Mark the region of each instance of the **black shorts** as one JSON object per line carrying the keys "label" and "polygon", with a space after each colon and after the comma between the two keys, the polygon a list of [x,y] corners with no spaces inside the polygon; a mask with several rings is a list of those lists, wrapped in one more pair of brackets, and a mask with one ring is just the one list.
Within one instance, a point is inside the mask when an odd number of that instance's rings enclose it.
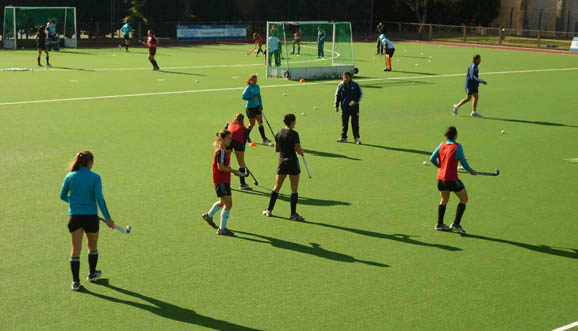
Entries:
{"label": "black shorts", "polygon": [[259,105],[258,107],[248,108],[246,108],[246,113],[248,118],[254,118],[258,115],[261,115],[262,113],[262,112]]}
{"label": "black shorts", "polygon": [[98,215],[70,215],[68,226],[69,232],[73,232],[83,227],[85,233],[99,233],[99,219]]}
{"label": "black shorts", "polygon": [[227,183],[223,184],[219,184],[215,185],[215,187],[216,193],[218,198],[225,196],[231,196],[231,190],[230,183]]}
{"label": "black shorts", "polygon": [[46,49],[46,44],[43,42],[39,42],[37,45],[37,49],[43,50]]}
{"label": "black shorts", "polygon": [[149,55],[155,56],[156,54],[156,47],[154,48],[149,48]]}
{"label": "black shorts", "polygon": [[438,180],[438,184],[437,184],[439,192],[440,191],[445,191],[458,192],[462,191],[465,187],[465,186],[460,180],[454,181],[446,181]]}
{"label": "black shorts", "polygon": [[47,37],[47,39],[49,42],[53,42],[57,40],[56,35],[50,35],[50,33]]}
{"label": "black shorts", "polygon": [[468,95],[477,94],[479,90],[477,89],[479,88],[466,88],[466,94]]}
{"label": "black shorts", "polygon": [[277,174],[282,175],[299,175],[300,173],[300,166],[299,161],[296,157],[295,159],[291,158],[280,158],[279,161],[277,172]]}
{"label": "black shorts", "polygon": [[245,152],[245,143],[242,143],[236,140],[232,140],[231,144],[227,147],[227,150],[231,151],[232,150],[239,152]]}
{"label": "black shorts", "polygon": [[388,54],[390,58],[392,58],[394,54],[395,50],[395,48],[390,48],[392,49],[387,49],[386,52],[387,56]]}
{"label": "black shorts", "polygon": [[129,41],[130,39],[130,35],[124,35],[124,39],[125,41]]}

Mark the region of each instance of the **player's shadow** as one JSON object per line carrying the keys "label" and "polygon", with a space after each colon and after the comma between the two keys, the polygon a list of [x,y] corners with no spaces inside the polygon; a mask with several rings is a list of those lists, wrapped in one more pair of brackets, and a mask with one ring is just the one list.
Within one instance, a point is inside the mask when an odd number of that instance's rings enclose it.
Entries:
{"label": "player's shadow", "polygon": [[[346,206],[351,205],[351,203],[342,201],[332,200],[318,199],[299,196],[299,204],[305,205],[316,206],[340,206],[338,205]],[[261,196],[269,198],[270,196],[270,192],[266,192],[255,190],[242,190],[230,189],[233,191],[246,194],[255,195]],[[283,194],[279,193],[278,198],[276,199],[288,202],[290,201],[290,196]]]}
{"label": "player's shadow", "polygon": [[[190,309],[181,307],[156,299],[135,292],[110,285],[108,279],[98,279],[95,283],[124,295],[134,297],[135,301],[122,299],[90,291],[82,286],[80,292],[86,294],[109,301],[122,304],[144,310],[159,316],[176,321],[218,330],[259,330],[251,328],[201,315]],[[142,300],[149,304],[138,302]]]}
{"label": "player's shadow", "polygon": [[391,87],[396,86],[417,85],[424,85],[435,84],[431,82],[416,81],[412,81],[403,79],[398,79],[400,80],[391,80],[379,82],[369,84],[365,84],[364,83],[363,88],[376,88]]}
{"label": "player's shadow", "polygon": [[396,241],[402,243],[428,247],[437,248],[449,251],[460,251],[463,249],[456,247],[447,245],[439,244],[434,244],[428,243],[411,238],[418,236],[414,236],[405,234],[385,234],[377,232],[353,228],[330,224],[322,223],[311,221],[306,220],[298,223],[303,223],[339,230],[345,231],[365,236]]}
{"label": "player's shadow", "polygon": [[84,71],[93,72],[96,70],[92,69],[75,68],[67,67],[57,66],[53,66],[50,68],[57,69],[65,70],[76,71]]}
{"label": "player's shadow", "polygon": [[63,53],[75,54],[82,55],[101,55],[98,53],[89,52],[85,51],[81,51],[75,50],[76,51],[64,50],[62,49],[58,52]]}
{"label": "player's shadow", "polygon": [[352,160],[360,161],[362,159],[350,157],[346,155],[342,154],[327,152],[323,152],[308,149],[304,151],[308,154],[310,154],[316,156],[324,157],[337,158],[341,158],[345,159]]}
{"label": "player's shadow", "polygon": [[536,245],[503,239],[489,237],[480,235],[472,234],[466,234],[461,237],[468,238],[477,239],[495,242],[507,244],[523,248],[541,253],[549,254],[567,258],[578,259],[578,249],[569,249],[565,250],[551,247],[546,245]]}
{"label": "player's shadow", "polygon": [[389,265],[371,261],[361,260],[349,255],[324,249],[318,243],[310,243],[310,246],[296,243],[280,239],[252,233],[240,231],[237,230],[236,233],[245,235],[251,237],[241,237],[237,235],[236,238],[249,241],[267,244],[280,249],[290,250],[301,253],[315,256],[339,262],[353,263],[356,262],[378,267],[390,267]]}
{"label": "player's shadow", "polygon": [[510,122],[522,123],[527,124],[533,124],[547,126],[569,127],[578,128],[578,126],[576,125],[571,125],[567,124],[550,122],[542,121],[531,121],[527,120],[511,119],[506,118],[488,117],[485,116],[480,118],[483,118],[481,119],[492,120]]}
{"label": "player's shadow", "polygon": [[158,71],[162,73],[173,74],[181,75],[198,76],[207,76],[203,74],[192,73],[182,72],[177,71],[173,71],[162,69]]}
{"label": "player's shadow", "polygon": [[371,147],[378,148],[395,151],[411,153],[425,155],[431,156],[432,152],[420,150],[403,148],[394,147],[379,145],[370,144],[366,143],[363,143],[359,146],[366,146]]}

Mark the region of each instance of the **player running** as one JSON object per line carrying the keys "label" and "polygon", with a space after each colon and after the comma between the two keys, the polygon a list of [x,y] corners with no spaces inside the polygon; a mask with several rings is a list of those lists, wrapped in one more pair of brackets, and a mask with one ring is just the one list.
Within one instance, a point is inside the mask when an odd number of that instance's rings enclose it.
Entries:
{"label": "player running", "polygon": [[124,44],[120,45],[119,46],[119,50],[122,50],[122,47],[125,47],[125,51],[128,52],[128,50],[130,43],[130,37],[131,27],[128,21],[129,20],[125,20],[125,24],[122,26],[121,31],[123,32],[124,40]]}
{"label": "player running", "polygon": [[37,59],[37,63],[39,67],[43,67],[40,61],[42,53],[43,51],[46,55],[46,65],[50,67],[51,67],[50,63],[49,62],[49,55],[46,44],[47,36],[45,32],[45,28],[44,26],[40,26],[37,31],[35,38],[37,45],[38,54]]}
{"label": "player running", "polygon": [[276,202],[280,190],[287,175],[289,175],[291,186],[291,211],[290,220],[299,221],[304,221],[304,218],[297,213],[296,210],[298,199],[298,188],[300,172],[300,166],[297,154],[303,155],[304,151],[300,144],[299,134],[293,130],[296,124],[296,118],[294,114],[286,114],[283,119],[285,127],[278,132],[275,137],[276,142],[275,147],[275,151],[280,153],[275,186],[271,194],[268,208],[263,211],[263,215],[270,217]]}
{"label": "player running", "polygon": [[385,48],[385,58],[386,68],[384,68],[384,71],[392,71],[391,60],[395,52],[395,48],[393,43],[383,34],[381,34],[379,38],[381,41],[383,48]]}
{"label": "player running", "polygon": [[87,278],[90,282],[94,282],[97,278],[101,277],[101,271],[96,269],[98,258],[98,250],[97,246],[99,231],[99,219],[98,214],[97,203],[104,217],[103,220],[110,229],[114,228],[115,223],[111,218],[106,205],[102,192],[101,176],[91,171],[94,163],[94,158],[92,153],[88,151],[84,151],[77,154],[71,164],[70,171],[63,182],[60,195],[61,199],[69,204],[69,219],[68,228],[71,235],[72,249],[70,260],[70,265],[73,278],[72,286],[72,290],[76,291],[80,289],[79,269],[80,267],[80,256],[82,245],[83,233],[86,233],[89,250],[88,260],[89,264],[90,272]]}
{"label": "player running", "polygon": [[244,155],[246,143],[246,133],[247,131],[244,125],[244,115],[240,113],[237,113],[232,121],[226,125],[225,129],[231,132],[232,140],[231,144],[226,148],[230,153],[233,149],[239,166],[239,172],[241,173],[240,180],[240,189],[245,190],[250,189],[249,185],[245,183],[245,175],[248,174],[244,159]]}
{"label": "player running", "polygon": [[250,133],[255,125],[255,120],[257,120],[259,127],[259,131],[261,135],[262,139],[262,143],[267,144],[271,142],[265,135],[265,130],[263,124],[263,117],[262,113],[263,107],[262,100],[260,92],[260,88],[257,82],[257,75],[252,73],[249,77],[246,83],[246,87],[243,92],[242,99],[246,101],[246,113],[249,120],[249,126],[247,130],[246,136],[250,143]]}
{"label": "player running", "polygon": [[[441,143],[435,151],[431,154],[430,160],[438,169],[438,189],[441,195],[441,200],[438,209],[438,222],[434,229],[439,231],[450,230],[454,230],[465,235],[466,231],[461,226],[461,220],[465,210],[468,199],[467,191],[464,184],[459,180],[457,171],[458,169],[458,160],[471,175],[477,175],[476,171],[471,168],[467,162],[464,153],[462,145],[456,142],[458,135],[457,129],[453,126],[447,128],[445,134],[447,141]],[[443,221],[447,204],[450,198],[450,192],[454,192],[461,201],[458,205],[455,219],[449,228]]]}
{"label": "player running", "polygon": [[147,35],[148,33],[148,38],[146,44],[148,47],[149,52],[148,59],[151,63],[153,66],[153,70],[156,71],[160,70],[160,69],[156,60],[155,59],[156,49],[159,43],[158,39],[156,37],[155,39],[155,34],[153,30],[148,30]]}
{"label": "player running", "polygon": [[251,50],[249,54],[253,53],[257,54],[256,55],[257,58],[260,52],[261,53],[265,54],[265,53],[262,48],[263,43],[263,39],[259,33],[255,32],[253,34],[254,46],[253,50]]}
{"label": "player running", "polygon": [[454,115],[457,115],[460,107],[464,104],[470,101],[473,96],[473,102],[471,116],[474,117],[482,117],[477,111],[478,95],[478,89],[480,83],[487,85],[487,81],[479,79],[478,74],[478,67],[481,62],[481,56],[478,54],[473,57],[473,62],[468,68],[465,81],[466,97],[459,102],[458,104],[454,104],[453,111]]}
{"label": "player running", "polygon": [[234,233],[226,228],[232,205],[232,198],[230,185],[231,177],[231,172],[237,176],[241,175],[239,171],[233,169],[229,166],[230,162],[230,156],[226,150],[232,141],[232,136],[230,131],[226,130],[217,131],[217,139],[213,144],[217,146],[213,158],[213,182],[215,186],[216,193],[219,201],[215,202],[209,211],[201,216],[211,227],[218,229],[212,218],[224,205],[224,209],[221,213],[220,225],[217,232],[218,235],[230,236],[234,236]]}

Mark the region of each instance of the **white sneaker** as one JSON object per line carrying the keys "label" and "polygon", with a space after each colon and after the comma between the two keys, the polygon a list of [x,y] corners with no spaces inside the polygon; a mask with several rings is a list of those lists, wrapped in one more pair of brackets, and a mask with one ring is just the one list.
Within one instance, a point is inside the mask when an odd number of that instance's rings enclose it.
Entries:
{"label": "white sneaker", "polygon": [[482,117],[481,114],[480,114],[477,112],[476,111],[472,111],[471,114],[472,117]]}
{"label": "white sneaker", "polygon": [[458,115],[459,106],[456,104],[454,104],[453,107],[453,113],[454,115]]}
{"label": "white sneaker", "polygon": [[359,144],[357,145],[361,144],[360,138],[355,138],[355,144]]}
{"label": "white sneaker", "polygon": [[347,139],[346,138],[340,138],[335,141],[339,143],[343,143],[347,142]]}

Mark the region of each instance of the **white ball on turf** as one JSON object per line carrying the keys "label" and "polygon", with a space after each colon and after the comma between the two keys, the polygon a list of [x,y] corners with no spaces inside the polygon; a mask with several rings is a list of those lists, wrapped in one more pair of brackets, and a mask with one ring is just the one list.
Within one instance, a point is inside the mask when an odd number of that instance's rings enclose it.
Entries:
{"label": "white ball on turf", "polygon": [[315,110],[318,110],[318,107],[316,106],[315,105],[313,109]]}
{"label": "white ball on turf", "polygon": [[305,112],[302,112],[301,115],[304,116],[305,116]]}
{"label": "white ball on turf", "polygon": [[423,164],[425,166],[429,165],[428,164],[427,161],[424,161]]}
{"label": "white ball on turf", "polygon": [[286,96],[286,93],[284,91],[283,96]]}
{"label": "white ball on turf", "polygon": [[196,80],[195,79],[195,83],[198,83],[200,81]]}
{"label": "white ball on turf", "polygon": [[504,134],[505,132],[505,130],[501,130],[501,133]]}
{"label": "white ball on turf", "polygon": [[267,144],[271,147],[272,147],[275,145],[272,143]]}

